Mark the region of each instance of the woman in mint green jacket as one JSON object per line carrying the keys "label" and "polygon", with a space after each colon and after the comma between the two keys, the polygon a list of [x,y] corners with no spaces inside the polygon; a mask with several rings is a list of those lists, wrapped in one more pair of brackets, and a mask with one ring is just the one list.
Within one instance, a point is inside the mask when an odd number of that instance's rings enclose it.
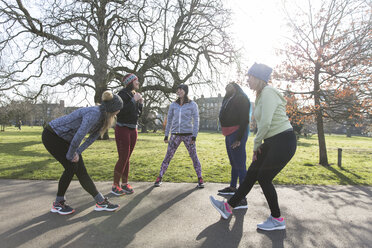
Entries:
{"label": "woman in mint green jacket", "polygon": [[244,197],[249,193],[256,181],[258,181],[262,189],[270,208],[271,214],[265,222],[257,225],[257,229],[268,230],[266,231],[285,229],[285,222],[281,215],[279,207],[277,194],[272,181],[291,159],[295,153],[297,144],[296,137],[286,114],[286,101],[279,91],[268,84],[272,69],[264,64],[255,64],[248,70],[248,81],[250,88],[257,92],[255,104],[254,117],[257,123],[258,131],[255,138],[254,143],[252,162],[247,172],[245,179],[231,199],[227,202],[218,201],[211,196],[210,199],[213,206],[219,211],[223,218],[227,219],[231,214],[231,209],[237,206]]}

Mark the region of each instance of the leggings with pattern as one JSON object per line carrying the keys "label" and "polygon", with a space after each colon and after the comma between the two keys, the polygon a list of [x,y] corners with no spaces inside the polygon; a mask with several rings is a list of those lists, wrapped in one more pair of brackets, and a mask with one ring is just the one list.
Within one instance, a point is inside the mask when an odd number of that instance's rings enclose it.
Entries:
{"label": "leggings with pattern", "polygon": [[169,141],[168,146],[167,153],[162,163],[159,175],[162,178],[167,169],[171,160],[173,157],[177,149],[181,142],[183,142],[188,151],[191,158],[192,159],[194,168],[198,177],[198,178],[202,177],[201,169],[201,165],[200,163],[197,155],[195,143],[193,145],[192,142],[192,136],[190,135],[185,136],[179,135],[172,135]]}

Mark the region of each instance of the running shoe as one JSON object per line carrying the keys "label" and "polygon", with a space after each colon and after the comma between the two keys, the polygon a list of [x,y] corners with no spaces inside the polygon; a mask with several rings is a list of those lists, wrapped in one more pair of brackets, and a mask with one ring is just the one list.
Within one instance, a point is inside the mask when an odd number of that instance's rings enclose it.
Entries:
{"label": "running shoe", "polygon": [[157,177],[157,178],[154,184],[155,187],[159,187],[162,183],[162,178],[161,177]]}
{"label": "running shoe", "polygon": [[244,198],[244,199],[239,202],[239,204],[233,209],[248,209],[248,204],[246,198]]}
{"label": "running shoe", "polygon": [[122,184],[121,187],[123,191],[127,194],[131,194],[135,192],[134,191],[131,185],[129,184]]}
{"label": "running shoe", "polygon": [[198,178],[198,183],[197,187],[200,188],[204,188],[204,182],[202,177]]}
{"label": "running shoe", "polygon": [[229,207],[227,203],[227,202],[217,200],[212,196],[209,197],[212,205],[221,215],[224,219],[228,219],[232,212]]}
{"label": "running shoe", "polygon": [[281,218],[281,220],[279,220],[271,216],[269,216],[266,221],[257,225],[257,228],[263,230],[269,231],[276,230],[284,230],[286,227],[284,218]]}
{"label": "running shoe", "polygon": [[119,207],[119,205],[117,204],[113,204],[109,202],[108,198],[105,198],[103,202],[97,202],[94,210],[97,211],[114,211],[118,209]]}
{"label": "running shoe", "polygon": [[66,204],[65,205],[65,200],[58,202],[53,202],[53,204],[51,210],[52,213],[57,213],[61,215],[66,215],[71,214],[75,212],[75,210]]}
{"label": "running shoe", "polygon": [[116,185],[113,185],[112,188],[111,193],[117,196],[125,195],[126,193],[122,188]]}
{"label": "running shoe", "polygon": [[237,190],[236,188],[230,186],[223,189],[219,190],[218,189],[218,193],[222,195],[234,195]]}

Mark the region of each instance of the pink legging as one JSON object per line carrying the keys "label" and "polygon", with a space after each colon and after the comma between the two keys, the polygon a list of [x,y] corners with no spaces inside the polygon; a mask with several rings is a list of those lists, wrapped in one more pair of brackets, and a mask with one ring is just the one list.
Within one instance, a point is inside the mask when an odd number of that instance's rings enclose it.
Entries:
{"label": "pink legging", "polygon": [[121,177],[123,185],[128,182],[128,178],[130,165],[130,157],[134,149],[137,139],[137,129],[132,129],[125,127],[115,126],[115,136],[119,158],[116,164],[114,171],[114,184],[119,185]]}
{"label": "pink legging", "polygon": [[173,156],[182,141],[185,145],[193,162],[193,165],[198,177],[198,178],[202,177],[201,169],[201,165],[200,163],[197,155],[195,143],[193,144],[191,143],[192,139],[191,135],[184,136],[178,135],[171,135],[168,145],[167,153],[162,163],[160,171],[159,176],[162,177],[166,171]]}

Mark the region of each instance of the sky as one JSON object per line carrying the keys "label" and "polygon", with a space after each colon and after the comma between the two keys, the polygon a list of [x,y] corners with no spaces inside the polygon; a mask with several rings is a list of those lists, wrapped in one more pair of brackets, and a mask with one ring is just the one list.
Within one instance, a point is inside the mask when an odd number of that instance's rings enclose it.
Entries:
{"label": "sky", "polygon": [[285,23],[283,14],[281,12],[281,0],[227,0],[227,6],[231,8],[233,12],[232,25],[232,33],[238,47],[243,47],[245,58],[245,62],[250,65],[255,62],[264,63],[272,67],[276,66],[279,61],[275,53],[275,48],[279,46],[279,40],[281,40],[284,32]]}
{"label": "sky", "polygon": [[[225,0],[227,7],[233,11],[231,33],[237,47],[242,48],[243,58],[242,56],[243,64],[247,70],[254,62],[263,63],[273,68],[281,61],[275,54],[275,49],[280,47],[280,41],[283,41],[285,32],[285,19],[282,10],[282,0]],[[246,86],[242,88],[253,102],[255,98],[254,92],[249,89],[250,88]],[[236,77],[235,71],[229,70],[226,73],[228,78],[232,78]]]}

